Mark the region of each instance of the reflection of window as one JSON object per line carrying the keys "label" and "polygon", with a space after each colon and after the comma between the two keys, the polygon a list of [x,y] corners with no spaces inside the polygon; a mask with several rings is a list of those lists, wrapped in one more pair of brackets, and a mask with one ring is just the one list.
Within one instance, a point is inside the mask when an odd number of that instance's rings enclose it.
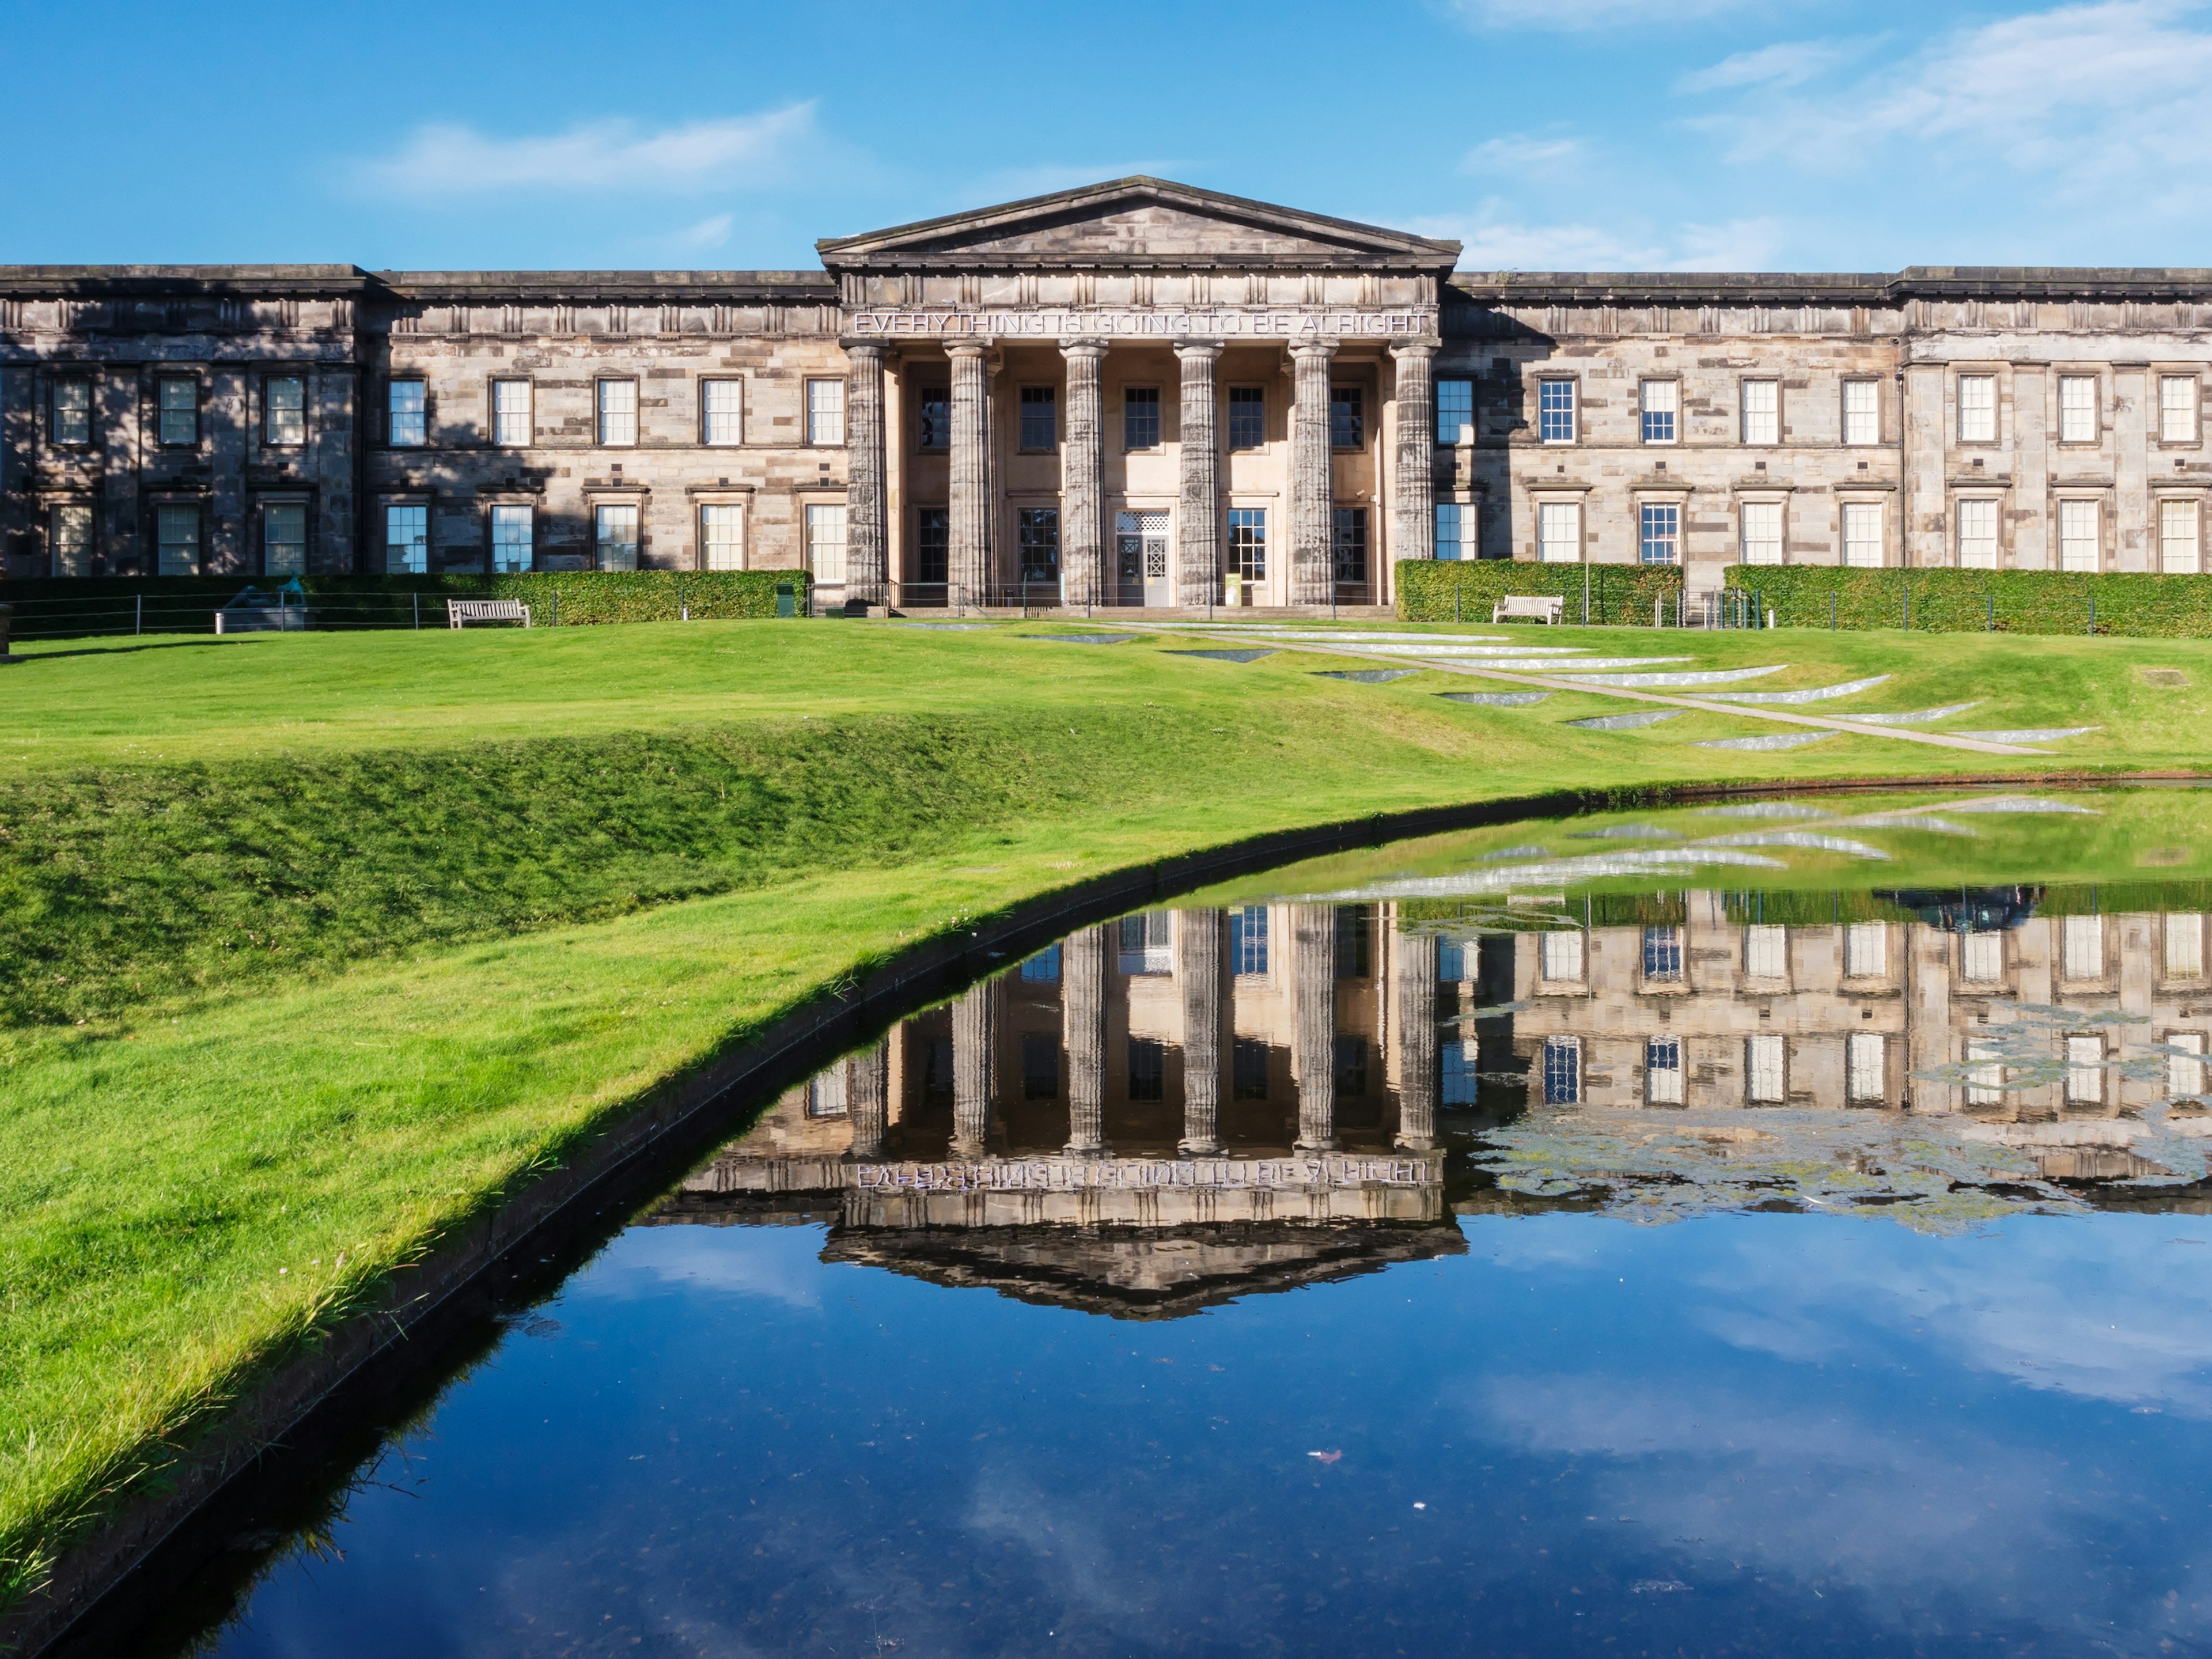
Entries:
{"label": "reflection of window", "polygon": [[1441,1073],[1440,1103],[1446,1107],[1472,1107],[1477,1103],[1477,1079],[1478,1050],[1476,1043],[1462,1040],[1449,1040],[1440,1044]]}
{"label": "reflection of window", "polygon": [[1049,386],[1023,386],[1019,392],[1018,441],[1021,451],[1047,453],[1055,450],[1057,439],[1056,388]]}
{"label": "reflection of window", "polygon": [[1126,450],[1139,451],[1158,448],[1161,443],[1160,392],[1157,387],[1128,387],[1124,389],[1124,447]]}
{"label": "reflection of window", "polygon": [[744,507],[735,504],[708,504],[701,508],[701,527],[704,568],[709,570],[737,570],[744,568]]}
{"label": "reflection of window", "polygon": [[1466,981],[1465,949],[1463,943],[1453,940],[1439,940],[1437,946],[1437,977],[1439,983],[1455,984]]}
{"label": "reflection of window", "polygon": [[1133,976],[1168,975],[1172,967],[1172,917],[1170,912],[1154,912],[1122,917],[1119,923],[1119,969],[1122,974]]}
{"label": "reflection of window", "polygon": [[388,389],[388,442],[393,447],[421,447],[426,442],[426,384],[418,379],[392,380]]}
{"label": "reflection of window", "polygon": [[1355,386],[1332,386],[1329,397],[1330,434],[1331,447],[1336,449],[1359,449],[1364,442],[1364,401],[1361,389]]}
{"label": "reflection of window", "polygon": [[1682,975],[1682,930],[1678,926],[1645,927],[1643,931],[1642,956],[1644,978],[1653,981],[1679,981]]}
{"label": "reflection of window", "polygon": [[1164,1097],[1164,1048],[1156,1040],[1132,1037],[1127,1042],[1127,1098],[1133,1102],[1158,1102]]}
{"label": "reflection of window", "polygon": [[263,507],[264,574],[290,575],[305,573],[307,543],[307,509],[304,504],[272,502]]}
{"label": "reflection of window", "polygon": [[635,571],[638,564],[639,532],[639,508],[635,503],[599,504],[595,512],[595,539],[596,567],[602,570]]}
{"label": "reflection of window", "polygon": [[1547,981],[1580,981],[1583,975],[1583,935],[1578,931],[1547,932],[1539,938],[1540,977]]}
{"label": "reflection of window", "polygon": [[1228,572],[1250,583],[1266,580],[1266,509],[1242,508],[1231,510],[1228,514],[1230,543],[1228,552]]}
{"label": "reflection of window", "polygon": [[1571,443],[1576,436],[1575,383],[1571,380],[1552,379],[1539,381],[1539,441],[1547,443]]}
{"label": "reflection of window", "polygon": [[1233,974],[1239,975],[1266,975],[1268,972],[1268,911],[1265,906],[1247,906],[1230,911],[1231,957]]}
{"label": "reflection of window", "polygon": [[201,521],[200,508],[191,505],[162,505],[156,509],[157,570],[162,575],[189,575],[199,573]]}
{"label": "reflection of window", "polygon": [[163,376],[158,380],[158,438],[164,447],[191,447],[198,444],[198,383],[196,378],[182,376]]}
{"label": "reflection of window", "polygon": [[1680,504],[1672,502],[1645,502],[1640,507],[1639,562],[1646,565],[1674,565],[1680,562]]}
{"label": "reflection of window", "polygon": [[1871,380],[1858,380],[1844,382],[1844,443],[1851,446],[1866,446],[1880,442],[1880,426],[1877,384]]}
{"label": "reflection of window", "polygon": [[1779,1036],[1764,1035],[1747,1038],[1747,1098],[1753,1104],[1779,1104],[1785,1097],[1785,1055],[1784,1039]]}
{"label": "reflection of window", "polygon": [[1846,977],[1866,978],[1886,975],[1887,965],[1887,923],[1877,921],[1850,924],[1845,930],[1845,973]]}
{"label": "reflection of window", "polygon": [[1266,1101],[1268,1096],[1269,1048],[1262,1040],[1238,1037],[1232,1043],[1232,1097],[1240,1100]]}
{"label": "reflection of window", "polygon": [[1364,1037],[1354,1036],[1339,1036],[1334,1040],[1334,1091],[1339,1097],[1357,1099],[1364,1097],[1368,1091],[1369,1045]]}
{"label": "reflection of window", "polygon": [[626,380],[603,380],[597,383],[597,440],[601,446],[623,447],[635,446],[638,438],[638,396],[636,381]]}
{"label": "reflection of window", "polygon": [[85,446],[91,441],[92,409],[92,381],[85,376],[64,376],[52,382],[50,422],[50,441],[57,446]]}
{"label": "reflection of window", "polygon": [[1960,442],[1993,442],[1996,440],[1996,379],[1987,375],[1963,375],[1958,381],[1958,435]]}
{"label": "reflection of window", "polygon": [[1746,975],[1752,978],[1774,980],[1787,978],[1788,969],[1786,929],[1780,926],[1754,925],[1745,928],[1744,955]]}
{"label": "reflection of window", "polygon": [[808,563],[816,581],[835,586],[844,583],[846,573],[847,507],[842,503],[809,505],[805,511]]}
{"label": "reflection of window", "polygon": [[1964,981],[1978,984],[1994,984],[2003,978],[2003,935],[1996,932],[1961,934],[1960,944],[1960,977]]}
{"label": "reflection of window", "polygon": [[1552,1037],[1546,1040],[1542,1058],[1542,1079],[1545,1104],[1578,1104],[1581,1085],[1581,1050],[1579,1039],[1571,1037]]}
{"label": "reflection of window", "polygon": [[1463,504],[1454,502],[1437,502],[1434,507],[1435,539],[1434,556],[1438,560],[1457,561],[1468,556],[1466,545],[1466,519],[1470,509]]}
{"label": "reflection of window", "polygon": [[1231,387],[1228,396],[1228,445],[1231,451],[1260,448],[1265,444],[1265,399],[1262,387]]}
{"label": "reflection of window", "polygon": [[845,382],[842,380],[810,380],[805,382],[807,444],[822,447],[842,447],[845,441]]}
{"label": "reflection of window", "polygon": [[702,441],[705,445],[726,447],[742,444],[743,381],[732,379],[714,379],[702,381]]}
{"label": "reflection of window", "polygon": [[1050,583],[1059,579],[1060,539],[1059,514],[1057,508],[1023,508],[1018,513],[1018,530],[1022,581],[1025,582]]}
{"label": "reflection of window", "polygon": [[1335,908],[1335,976],[1339,979],[1365,979],[1372,976],[1372,942],[1375,908],[1366,905],[1342,905]]}
{"label": "reflection of window", "polygon": [[427,507],[420,505],[392,505],[386,507],[386,572],[392,574],[422,574],[427,570]]}
{"label": "reflection of window", "polygon": [[94,522],[93,507],[81,504],[63,504],[52,507],[51,520],[52,574],[59,577],[91,575]]}
{"label": "reflection of window", "polygon": [[1684,1083],[1680,1039],[1670,1037],[1647,1040],[1645,1059],[1646,1098],[1649,1104],[1674,1106],[1684,1103]]}
{"label": "reflection of window", "polygon": [[938,1104],[951,1102],[954,1092],[954,1046],[951,1036],[931,1037],[922,1046],[922,1085],[925,1103]]}
{"label": "reflection of window", "polygon": [[1471,435],[1474,423],[1474,382],[1468,380],[1443,379],[1435,383],[1436,416],[1434,439],[1438,445],[1456,445]]}
{"label": "reflection of window", "polygon": [[2101,919],[2094,915],[2070,915],[2063,918],[2063,953],[2064,977],[2074,981],[2100,979],[2104,974],[2103,928]]}
{"label": "reflection of window", "polygon": [[2200,1058],[2205,1052],[2205,1038],[2201,1032],[2170,1033],[2166,1040],[2168,1048],[2183,1051],[2168,1056],[2168,1092],[2174,1096],[2197,1096],[2204,1093],[2204,1061]]}
{"label": "reflection of window", "polygon": [[810,1119],[847,1116],[848,1109],[848,1074],[846,1066],[841,1063],[817,1075],[809,1084],[805,1114]]}
{"label": "reflection of window", "polygon": [[1060,977],[1060,945],[1055,944],[1046,947],[1023,961],[1019,966],[1018,976],[1022,983],[1057,984]]}
{"label": "reflection of window", "polygon": [[528,504],[495,505],[491,510],[491,568],[495,572],[526,572],[531,568],[533,556],[534,509]]}
{"label": "reflection of window", "polygon": [[296,376],[272,376],[264,382],[264,442],[273,446],[291,446],[304,443],[306,436],[304,380]]}
{"label": "reflection of window", "polygon": [[1860,1032],[1849,1035],[1846,1049],[1846,1095],[1852,1103],[1881,1103],[1887,1098],[1885,1039],[1881,1034]]}
{"label": "reflection of window", "polygon": [[1364,507],[1332,509],[1332,550],[1334,580],[1340,584],[1364,584],[1368,580],[1368,516]]}
{"label": "reflection of window", "polygon": [[2095,1104],[2102,1103],[2104,1092],[2103,1041],[2097,1036],[2075,1036],[2065,1038],[2065,1054],[2068,1066],[2064,1091],[2065,1099],[2069,1104]]}
{"label": "reflection of window", "polygon": [[949,452],[951,404],[949,387],[940,386],[923,387],[918,394],[919,447],[923,453]]}
{"label": "reflection of window", "polygon": [[1741,431],[1743,442],[1747,445],[1767,446],[1779,442],[1779,383],[1771,380],[1752,380],[1742,383]]}
{"label": "reflection of window", "polygon": [[2160,440],[2168,443],[2187,443],[2195,441],[2198,399],[2198,384],[2195,376],[2166,375],[2160,377]]}
{"label": "reflection of window", "polygon": [[1970,1064],[1966,1095],[1966,1102],[1970,1106],[1993,1106],[2002,1103],[2004,1067],[1995,1060],[1999,1050],[1992,1044],[1978,1042],[1967,1043],[1966,1057]]}
{"label": "reflection of window", "polygon": [[2094,443],[2099,438],[2099,415],[2097,408],[2097,379],[2092,375],[2062,375],[2059,379],[2060,415],[2060,441],[2065,443]]}
{"label": "reflection of window", "polygon": [[947,583],[949,577],[949,509],[940,507],[920,507],[916,513],[916,566],[915,578],[916,584],[935,586]]}
{"label": "reflection of window", "polygon": [[2165,917],[2164,935],[2165,975],[2169,979],[2197,979],[2203,976],[2204,917],[2200,914],[2175,914]]}
{"label": "reflection of window", "polygon": [[501,379],[493,380],[493,442],[503,447],[525,447],[534,442],[532,382],[520,379]]}
{"label": "reflection of window", "polygon": [[1027,1033],[1022,1038],[1022,1067],[1024,1098],[1032,1101],[1056,1099],[1059,1092],[1059,1063],[1061,1050],[1058,1038],[1048,1034]]}
{"label": "reflection of window", "polygon": [[1649,444],[1671,444],[1676,442],[1679,399],[1679,383],[1672,380],[1644,380],[1640,387],[1642,441]]}

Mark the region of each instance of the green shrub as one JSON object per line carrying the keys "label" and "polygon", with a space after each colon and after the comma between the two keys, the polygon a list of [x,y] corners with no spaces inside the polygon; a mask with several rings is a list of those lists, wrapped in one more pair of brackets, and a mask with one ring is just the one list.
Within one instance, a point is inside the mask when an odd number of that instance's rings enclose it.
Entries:
{"label": "green shrub", "polygon": [[[1568,599],[1562,619],[1571,623],[1583,622],[1584,567],[1510,561],[1401,561],[1395,565],[1398,617],[1412,622],[1489,622],[1497,600],[1507,595],[1559,595]],[[1589,567],[1589,622],[1650,624],[1655,600],[1664,599],[1670,611],[1682,580],[1679,568],[1595,564]]]}
{"label": "green shrub", "polygon": [[1778,626],[1829,627],[1857,629],[1888,628],[1936,632],[1996,631],[2038,635],[2106,635],[2155,637],[2212,637],[2212,576],[1949,569],[1863,569],[1814,566],[1734,567],[1728,570],[1729,585],[1756,595],[1760,611],[1773,611]]}

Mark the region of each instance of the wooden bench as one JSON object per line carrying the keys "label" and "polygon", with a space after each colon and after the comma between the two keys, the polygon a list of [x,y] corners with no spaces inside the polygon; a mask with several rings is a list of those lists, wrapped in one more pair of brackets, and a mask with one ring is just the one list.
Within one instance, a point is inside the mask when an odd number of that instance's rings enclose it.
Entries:
{"label": "wooden bench", "polygon": [[509,599],[448,599],[447,604],[449,629],[459,629],[471,622],[520,621],[526,629],[531,626],[531,608],[519,601]]}
{"label": "wooden bench", "polygon": [[1492,624],[1508,621],[1527,619],[1553,625],[1559,623],[1565,601],[1563,597],[1553,595],[1508,595],[1498,600],[1493,607]]}

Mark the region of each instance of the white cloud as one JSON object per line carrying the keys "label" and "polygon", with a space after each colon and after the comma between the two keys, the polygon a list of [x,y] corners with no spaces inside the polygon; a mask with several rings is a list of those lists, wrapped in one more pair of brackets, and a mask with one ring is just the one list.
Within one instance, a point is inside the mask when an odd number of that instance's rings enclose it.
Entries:
{"label": "white cloud", "polygon": [[1458,238],[1464,245],[1459,268],[1468,270],[1574,271],[1669,270],[1734,270],[1770,269],[1782,241],[1781,228],[1771,219],[1745,219],[1717,225],[1686,223],[1662,232],[1649,227],[1613,228],[1584,222],[1528,222],[1493,200],[1471,216],[1436,217],[1417,222],[1413,228],[1424,235]]}
{"label": "white cloud", "polygon": [[1482,27],[1538,28],[1573,31],[1640,24],[1670,25],[1687,19],[1744,8],[1751,0],[1444,0],[1444,10],[1464,22]]}
{"label": "white cloud", "polygon": [[617,1237],[564,1291],[564,1300],[632,1299],[663,1286],[684,1285],[690,1291],[711,1291],[733,1295],[764,1297],[797,1309],[819,1310],[822,1279],[831,1271],[818,1258],[824,1230],[816,1225],[774,1228],[672,1225],[632,1228]]}
{"label": "white cloud", "polygon": [[971,180],[961,191],[962,206],[971,207],[1022,199],[1133,176],[1172,177],[1184,164],[1172,159],[1102,161],[1095,163],[1042,163],[1022,168],[1000,170]]}
{"label": "white cloud", "polygon": [[726,212],[710,216],[678,232],[672,240],[679,246],[703,250],[720,246],[727,242],[734,225],[733,216]]}
{"label": "white cloud", "polygon": [[623,118],[593,122],[551,136],[497,137],[455,123],[418,126],[388,155],[360,162],[353,168],[356,184],[374,195],[417,201],[532,191],[651,192],[678,195],[774,185],[786,182],[823,150],[811,101],[764,112],[650,131]]}
{"label": "white cloud", "polygon": [[1516,134],[1495,137],[1477,145],[1463,158],[1460,171],[1471,173],[1508,172],[1516,173],[1557,172],[1580,157],[1584,147],[1580,140],[1566,137],[1541,137]]}
{"label": "white cloud", "polygon": [[1858,49],[1835,42],[1817,41],[1786,42],[1732,55],[1713,66],[1683,76],[1677,85],[1681,91],[1695,93],[1729,88],[1763,85],[1780,88],[1796,86],[1824,73],[1858,54]]}

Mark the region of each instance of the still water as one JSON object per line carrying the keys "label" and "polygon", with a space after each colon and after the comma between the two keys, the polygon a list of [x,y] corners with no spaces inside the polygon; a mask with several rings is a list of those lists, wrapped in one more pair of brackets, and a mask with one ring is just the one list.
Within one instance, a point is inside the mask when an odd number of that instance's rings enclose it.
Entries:
{"label": "still water", "polygon": [[394,1431],[296,1538],[242,1540],[258,1566],[204,1592],[217,1616],[191,1643],[226,1656],[1935,1652],[2162,1653],[2212,1651],[2212,1129],[2203,1057],[2212,1029],[2212,804],[2191,791],[1875,798],[1575,819],[1429,839],[1292,867],[1068,936],[775,1099]]}

